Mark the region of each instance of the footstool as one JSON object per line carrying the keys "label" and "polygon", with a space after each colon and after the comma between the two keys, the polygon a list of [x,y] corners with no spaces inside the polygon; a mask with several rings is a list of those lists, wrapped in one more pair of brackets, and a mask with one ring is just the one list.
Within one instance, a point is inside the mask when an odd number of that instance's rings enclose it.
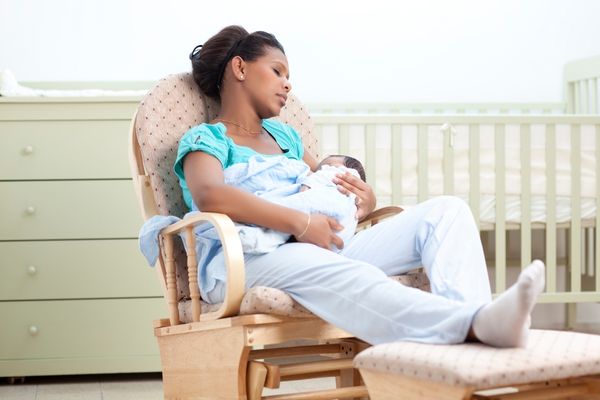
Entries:
{"label": "footstool", "polygon": [[476,343],[467,343],[455,345],[436,345],[406,342],[397,342],[373,346],[358,354],[354,361],[355,368],[359,369],[372,400],[393,399],[532,399],[556,399],[571,398],[600,399],[600,335],[561,331],[541,330],[531,330],[528,347],[500,349]]}

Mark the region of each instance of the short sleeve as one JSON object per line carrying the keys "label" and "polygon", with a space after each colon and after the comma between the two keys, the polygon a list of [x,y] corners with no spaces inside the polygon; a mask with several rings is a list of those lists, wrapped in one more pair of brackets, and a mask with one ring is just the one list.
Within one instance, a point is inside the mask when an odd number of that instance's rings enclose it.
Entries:
{"label": "short sleeve", "polygon": [[212,126],[213,129],[205,124],[201,124],[188,130],[183,136],[179,143],[178,151],[174,166],[174,171],[178,178],[180,186],[182,190],[184,200],[188,208],[192,209],[192,197],[186,182],[183,167],[183,161],[186,155],[195,151],[201,151],[211,155],[218,159],[224,167],[226,166],[229,160],[228,142],[224,134],[219,131],[217,127]]}
{"label": "short sleeve", "polygon": [[196,151],[200,151],[212,155],[220,161],[224,168],[228,162],[228,145],[225,136],[217,130],[212,130],[204,124],[192,128],[186,132],[180,141],[176,160],[174,166],[174,170],[176,174],[180,179],[185,180],[183,169],[183,160],[188,153]]}

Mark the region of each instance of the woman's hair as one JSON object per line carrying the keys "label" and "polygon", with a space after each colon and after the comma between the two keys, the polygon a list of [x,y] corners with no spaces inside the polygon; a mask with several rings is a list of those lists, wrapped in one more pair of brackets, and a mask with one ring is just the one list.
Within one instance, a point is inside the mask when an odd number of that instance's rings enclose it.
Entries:
{"label": "woman's hair", "polygon": [[202,92],[208,96],[220,101],[220,90],[227,64],[234,56],[239,56],[246,61],[253,61],[265,54],[266,48],[271,47],[276,48],[285,54],[283,47],[273,34],[262,31],[258,31],[250,34],[241,26],[232,25],[224,28],[201,46],[197,46],[190,55],[193,77]]}

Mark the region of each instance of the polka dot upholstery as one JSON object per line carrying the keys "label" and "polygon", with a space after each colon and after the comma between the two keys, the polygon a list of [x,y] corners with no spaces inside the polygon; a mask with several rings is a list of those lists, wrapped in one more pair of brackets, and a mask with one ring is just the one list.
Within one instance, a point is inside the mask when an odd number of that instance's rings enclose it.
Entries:
{"label": "polka dot upholstery", "polygon": [[[245,293],[240,308],[240,315],[244,315],[265,313],[300,318],[313,317],[312,313],[296,302],[286,293],[278,289],[259,286],[250,289]],[[179,312],[180,320],[185,323],[192,322],[192,308],[191,301],[179,301]],[[217,310],[220,304],[210,304],[202,302],[202,313],[212,312]]]}
{"label": "polka dot upholstery", "polygon": [[[139,105],[134,127],[146,171],[150,179],[158,212],[162,215],[173,215],[181,217],[187,212],[178,180],[173,171],[179,141],[183,134],[192,127],[215,118],[219,110],[219,104],[201,93],[190,73],[180,73],[163,78],[148,92]],[[293,95],[289,94],[286,106],[282,109],[278,119],[292,126],[300,133],[306,149],[318,160],[319,154],[319,144],[314,131],[314,125],[304,106]],[[181,244],[176,242],[175,254],[178,295],[179,300],[189,298],[189,288],[185,263],[185,253]]]}
{"label": "polka dot upholstery", "polygon": [[416,270],[418,271],[396,276],[390,276],[390,278],[406,286],[413,287],[424,291],[431,292],[430,282],[426,274],[420,270]]}
{"label": "polka dot upholstery", "polygon": [[600,336],[573,332],[542,330],[531,330],[528,348],[496,348],[474,343],[451,345],[436,345],[407,342],[398,342],[374,346],[358,354],[354,361],[354,367],[389,374],[399,374],[414,378],[457,386],[467,386],[483,389],[583,376],[600,374]]}

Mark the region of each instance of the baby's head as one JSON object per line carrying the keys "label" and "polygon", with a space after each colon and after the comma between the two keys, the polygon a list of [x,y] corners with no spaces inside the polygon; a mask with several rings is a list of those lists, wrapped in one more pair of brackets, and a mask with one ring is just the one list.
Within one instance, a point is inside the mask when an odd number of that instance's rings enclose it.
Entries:
{"label": "baby's head", "polygon": [[336,167],[342,166],[356,170],[363,181],[366,181],[365,171],[360,161],[352,157],[343,155],[330,155],[321,161],[317,166],[317,170],[319,169],[324,165],[328,165]]}

